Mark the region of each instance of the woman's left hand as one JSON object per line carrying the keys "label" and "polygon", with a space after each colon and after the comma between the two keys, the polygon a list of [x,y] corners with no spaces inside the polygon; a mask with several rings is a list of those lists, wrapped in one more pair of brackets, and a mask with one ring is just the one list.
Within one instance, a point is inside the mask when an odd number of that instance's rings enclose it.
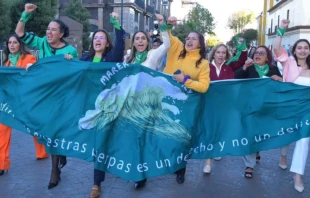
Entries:
{"label": "woman's left hand", "polygon": [[119,18],[119,17],[118,13],[114,12],[113,12],[109,15],[112,17],[113,17],[118,20]]}
{"label": "woman's left hand", "polygon": [[64,58],[68,60],[72,60],[74,57],[73,56],[69,54],[66,54],[65,53]]}
{"label": "woman's left hand", "polygon": [[183,83],[185,75],[184,77],[184,74],[182,70],[180,74],[174,74],[173,77],[177,82],[182,83]]}
{"label": "woman's left hand", "polygon": [[278,81],[283,81],[282,77],[276,76],[278,75],[275,75],[271,76],[272,79]]}

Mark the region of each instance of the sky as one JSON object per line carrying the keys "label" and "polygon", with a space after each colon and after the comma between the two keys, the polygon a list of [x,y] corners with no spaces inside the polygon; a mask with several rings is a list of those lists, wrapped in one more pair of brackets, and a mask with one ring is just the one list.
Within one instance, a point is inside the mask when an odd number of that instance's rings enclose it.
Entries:
{"label": "sky", "polygon": [[[232,31],[227,27],[227,21],[229,17],[233,13],[242,10],[249,10],[255,12],[255,17],[259,15],[263,10],[263,6],[264,0],[195,0],[201,5],[209,10],[213,16],[216,23],[216,27],[214,31],[219,39],[223,42],[229,41],[232,35]],[[177,16],[178,18],[186,14],[180,12],[181,0],[174,0],[172,3],[171,16]],[[254,24],[250,27],[256,29],[258,25]]]}

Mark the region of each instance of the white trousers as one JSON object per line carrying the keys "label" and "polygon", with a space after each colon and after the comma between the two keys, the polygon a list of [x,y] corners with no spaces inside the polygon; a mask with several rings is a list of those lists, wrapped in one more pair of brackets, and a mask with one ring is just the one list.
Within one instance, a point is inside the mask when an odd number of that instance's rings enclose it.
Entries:
{"label": "white trousers", "polygon": [[309,145],[310,138],[305,138],[298,140],[296,143],[293,155],[292,162],[291,166],[290,171],[298,174],[303,175],[304,173],[305,168],[308,155]]}

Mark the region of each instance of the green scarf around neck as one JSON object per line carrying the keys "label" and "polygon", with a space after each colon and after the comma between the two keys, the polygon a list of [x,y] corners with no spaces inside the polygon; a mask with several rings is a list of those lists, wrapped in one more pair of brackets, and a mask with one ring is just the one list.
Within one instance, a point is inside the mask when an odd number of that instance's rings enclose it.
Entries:
{"label": "green scarf around neck", "polygon": [[8,57],[9,59],[9,60],[13,66],[17,66],[16,65],[21,55],[21,53],[19,52],[16,54],[12,54],[10,53]]}
{"label": "green scarf around neck", "polygon": [[264,75],[265,77],[269,71],[269,67],[268,64],[266,64],[262,66],[255,64],[254,65],[255,69],[259,75],[261,79]]}
{"label": "green scarf around neck", "polygon": [[238,42],[239,38],[243,38],[239,36],[236,36],[235,38],[235,42],[239,44],[237,44],[236,49],[236,55],[229,60],[227,61],[226,65],[229,65],[230,63],[238,61],[243,50],[246,50],[246,42],[245,38],[241,44],[238,43]]}
{"label": "green scarf around neck", "polygon": [[146,49],[145,51],[141,52],[136,52],[135,57],[135,62],[136,64],[140,64],[146,60],[148,52]]}

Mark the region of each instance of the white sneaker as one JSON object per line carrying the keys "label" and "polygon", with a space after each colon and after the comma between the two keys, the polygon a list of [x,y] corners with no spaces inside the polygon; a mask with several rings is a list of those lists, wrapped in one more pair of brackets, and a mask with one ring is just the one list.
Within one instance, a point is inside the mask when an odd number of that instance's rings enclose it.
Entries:
{"label": "white sneaker", "polygon": [[221,160],[221,157],[216,157],[213,159],[217,161]]}
{"label": "white sneaker", "polygon": [[209,165],[205,165],[203,169],[203,172],[207,174],[211,173],[211,166]]}

